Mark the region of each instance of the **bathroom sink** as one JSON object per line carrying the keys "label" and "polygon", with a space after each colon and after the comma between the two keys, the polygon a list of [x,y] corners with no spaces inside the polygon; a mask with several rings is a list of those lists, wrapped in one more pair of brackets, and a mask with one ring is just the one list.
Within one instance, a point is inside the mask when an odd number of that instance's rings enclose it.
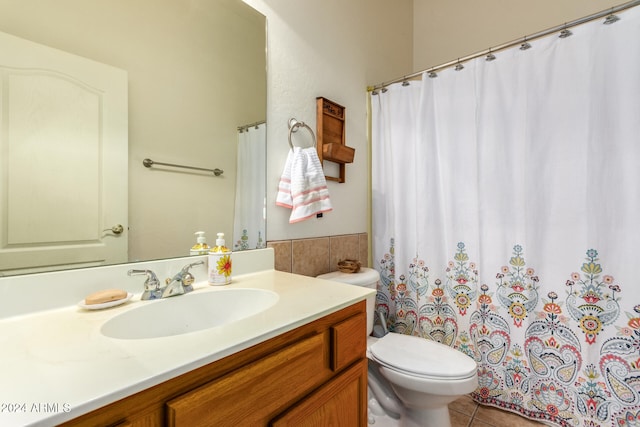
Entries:
{"label": "bathroom sink", "polygon": [[110,319],[102,325],[101,332],[104,336],[120,339],[146,339],[179,335],[221,326],[228,324],[261,312],[274,305],[279,298],[277,293],[265,289],[229,289],[206,292],[196,292],[154,301],[142,301],[138,307],[122,313]]}

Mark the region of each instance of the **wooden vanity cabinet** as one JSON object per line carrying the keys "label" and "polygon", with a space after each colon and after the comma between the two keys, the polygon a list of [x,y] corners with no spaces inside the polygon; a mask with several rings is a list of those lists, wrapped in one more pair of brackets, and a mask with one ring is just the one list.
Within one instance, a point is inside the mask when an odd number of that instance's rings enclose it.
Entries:
{"label": "wooden vanity cabinet", "polygon": [[133,427],[170,426],[184,427],[203,426],[271,426],[275,427],[296,426],[367,426],[366,311],[363,301],[225,358],[187,373],[65,423],[64,426],[128,426]]}

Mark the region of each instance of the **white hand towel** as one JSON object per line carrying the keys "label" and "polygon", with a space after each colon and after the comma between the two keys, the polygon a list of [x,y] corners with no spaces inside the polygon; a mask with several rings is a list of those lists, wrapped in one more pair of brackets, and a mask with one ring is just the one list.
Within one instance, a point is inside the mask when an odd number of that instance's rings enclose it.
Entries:
{"label": "white hand towel", "polygon": [[332,210],[330,198],[323,171],[315,147],[302,148],[296,146],[289,153],[280,182],[276,204],[292,209],[289,223],[299,222],[313,217],[319,213],[328,212]]}
{"label": "white hand towel", "polygon": [[279,183],[277,196],[276,199],[276,205],[284,207],[291,209],[293,206],[293,202],[291,194],[291,170],[293,155],[293,150],[290,150],[288,154],[284,169]]}

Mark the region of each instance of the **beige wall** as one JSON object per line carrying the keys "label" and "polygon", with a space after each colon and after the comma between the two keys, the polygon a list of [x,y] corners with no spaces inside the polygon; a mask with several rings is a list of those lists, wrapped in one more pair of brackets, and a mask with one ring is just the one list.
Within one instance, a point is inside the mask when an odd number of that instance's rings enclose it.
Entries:
{"label": "beige wall", "polygon": [[[369,83],[400,74],[411,68],[411,22],[412,0],[244,0],[268,17],[268,105],[267,236],[269,241],[348,234],[366,232],[368,225],[368,190],[369,168],[367,134],[366,88]],[[346,145],[356,148],[355,162],[346,166],[346,183],[328,182],[329,189],[334,210],[320,219],[312,219],[295,224],[288,224],[289,210],[275,206],[275,195],[289,147],[287,121],[292,117],[307,122],[315,129],[316,99],[320,95],[346,107]]]}
{"label": "beige wall", "polygon": [[[535,33],[623,3],[623,0],[540,0],[536,1],[520,0],[414,0],[413,33],[414,50],[412,71],[419,71],[438,65]],[[394,76],[387,79],[401,76]]]}

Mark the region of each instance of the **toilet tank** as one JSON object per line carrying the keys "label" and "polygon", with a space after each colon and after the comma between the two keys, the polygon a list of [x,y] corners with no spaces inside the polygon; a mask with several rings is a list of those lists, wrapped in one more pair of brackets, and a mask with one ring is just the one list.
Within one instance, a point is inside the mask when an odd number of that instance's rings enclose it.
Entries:
{"label": "toilet tank", "polygon": [[[357,286],[361,286],[377,290],[377,285],[380,278],[379,273],[374,269],[363,267],[356,273],[344,273],[337,271],[317,276],[317,278],[334,281]],[[366,302],[367,318],[367,336],[370,335],[373,329],[376,296],[375,294],[367,298]]]}

